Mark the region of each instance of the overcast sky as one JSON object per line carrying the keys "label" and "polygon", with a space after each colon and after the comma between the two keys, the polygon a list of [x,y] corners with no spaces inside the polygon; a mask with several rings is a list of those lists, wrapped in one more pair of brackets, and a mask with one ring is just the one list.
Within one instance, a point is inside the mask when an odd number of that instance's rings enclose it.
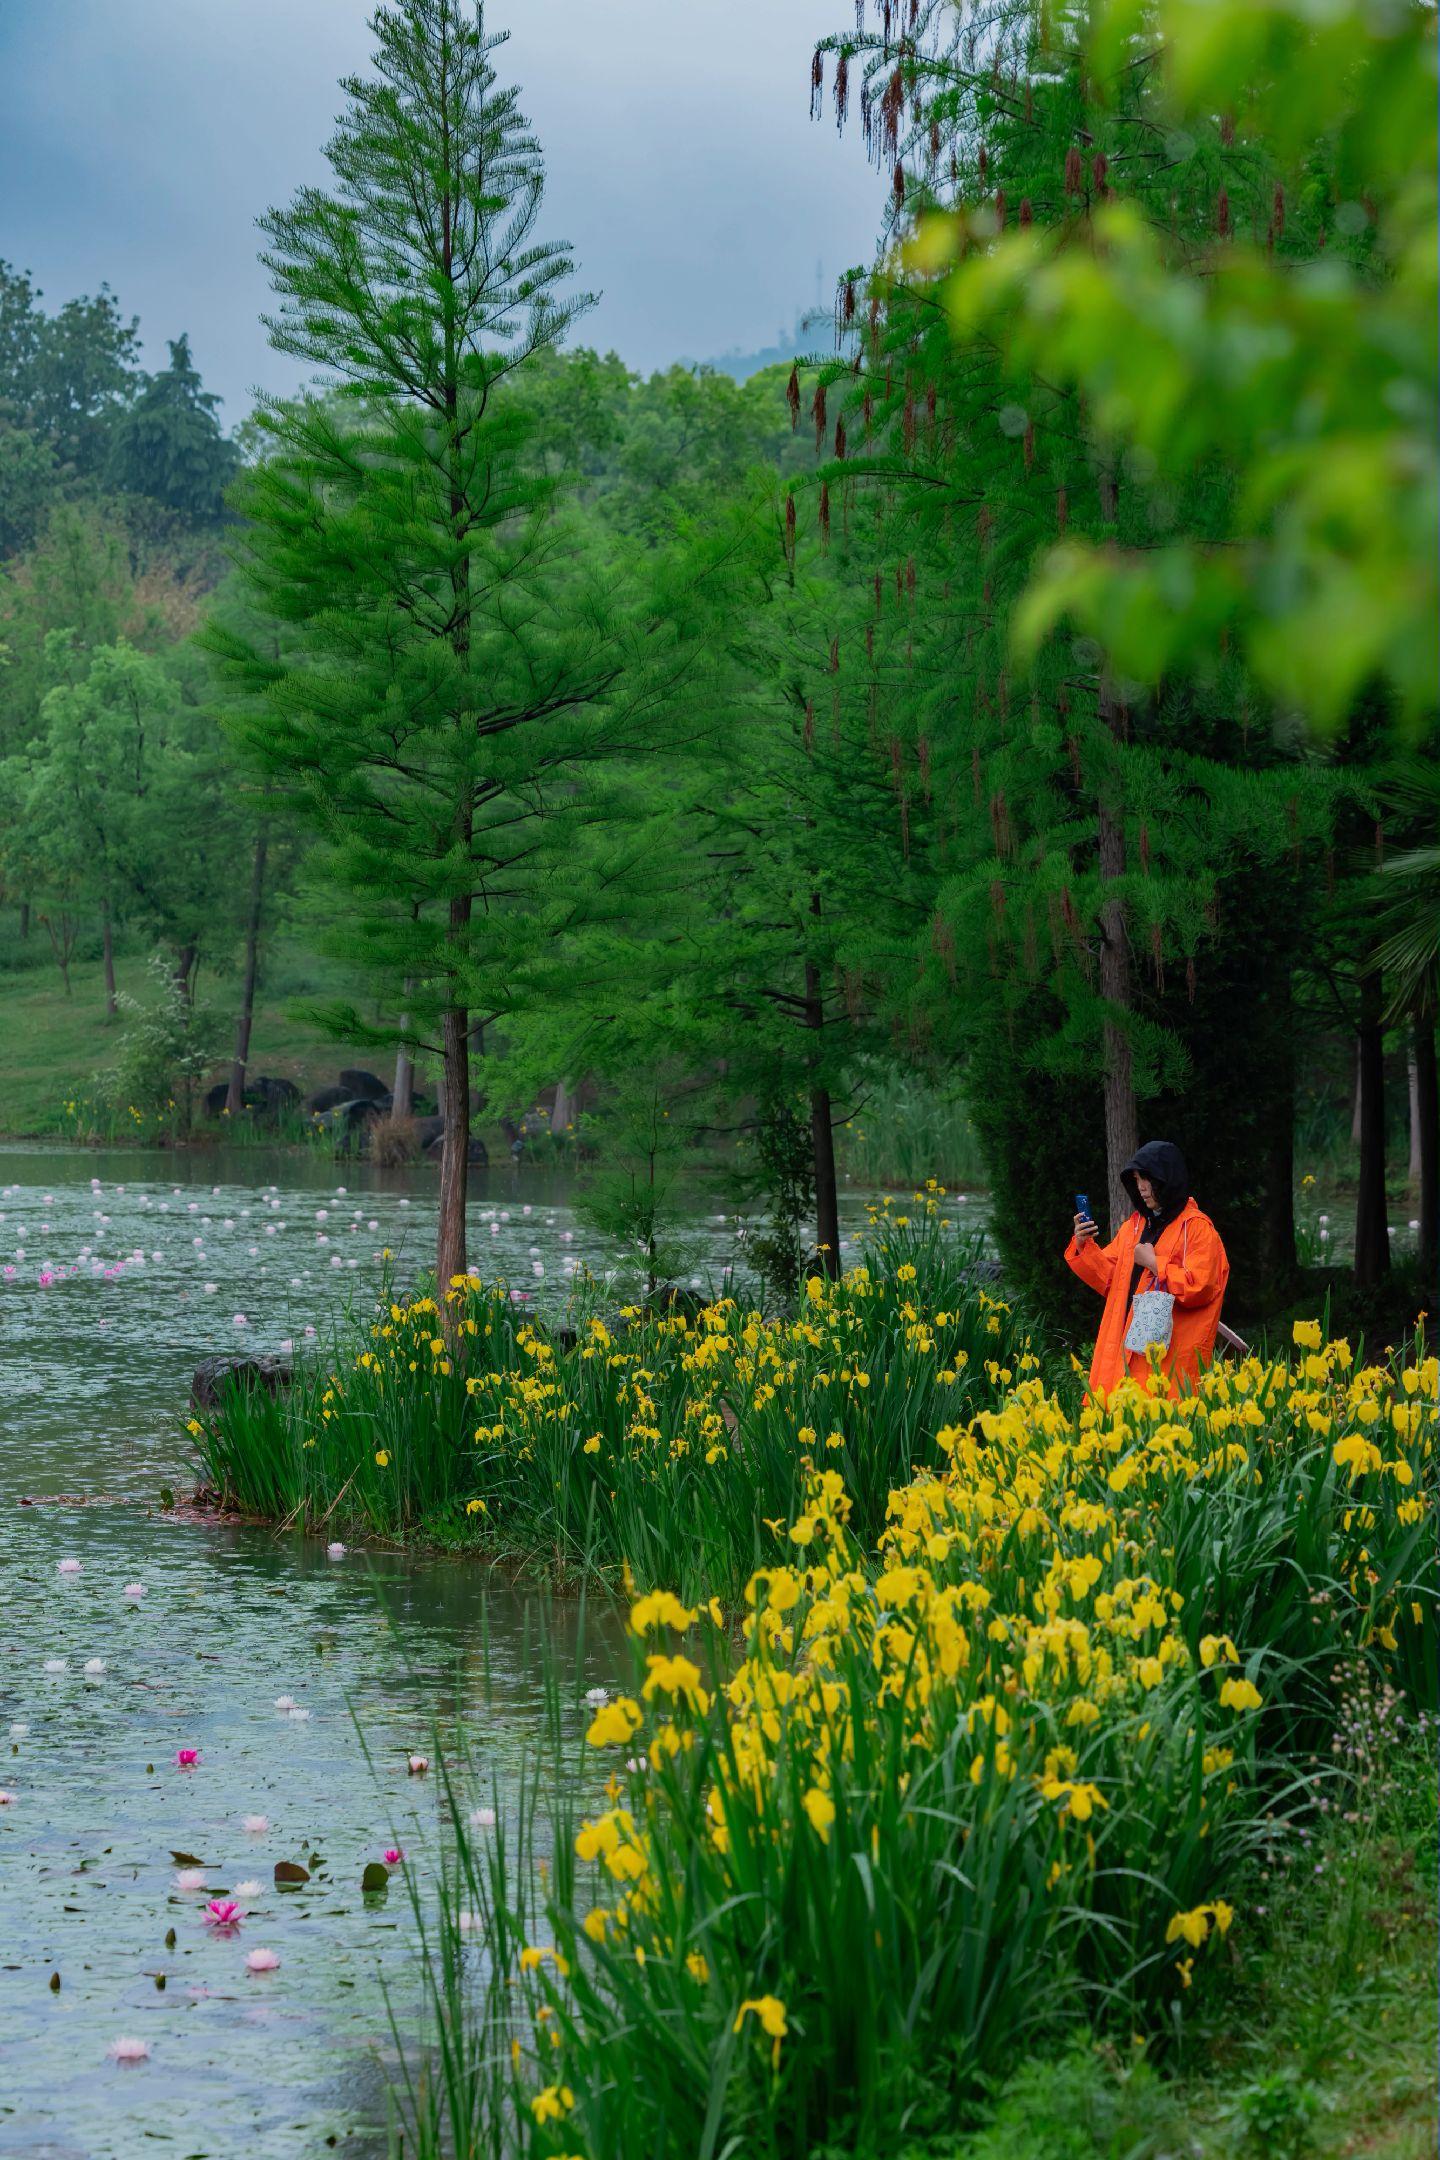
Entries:
{"label": "overcast sky", "polygon": [[[295,365],[271,353],[257,319],[268,295],[256,258],[255,217],[325,172],[321,152],[338,107],[337,78],[367,61],[369,0],[0,0],[0,256],[33,272],[50,306],[107,282],[141,325],[149,366],[164,364],[165,340],[187,330],[207,385],[224,395],[226,424],[243,418],[255,387],[291,389]],[[808,61],[817,33],[843,26],[851,0],[491,0],[489,26],[513,31],[498,65],[515,82],[547,155],[547,233],[573,243],[583,283],[603,296],[581,335],[639,368],[766,345],[815,299],[817,259],[829,290],[839,268],[868,256],[882,197],[853,127],[841,142],[831,119],[808,121]]]}

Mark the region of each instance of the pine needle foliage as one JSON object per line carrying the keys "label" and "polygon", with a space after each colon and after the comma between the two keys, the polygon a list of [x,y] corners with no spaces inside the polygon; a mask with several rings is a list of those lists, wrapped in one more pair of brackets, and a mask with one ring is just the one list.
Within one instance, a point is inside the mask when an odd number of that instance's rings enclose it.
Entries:
{"label": "pine needle foliage", "polygon": [[278,305],[268,324],[277,348],[314,365],[324,378],[309,395],[265,410],[266,450],[242,496],[248,527],[241,558],[253,605],[283,632],[261,644],[217,633],[213,642],[260,703],[241,727],[268,777],[306,812],[322,838],[321,872],[345,897],[340,946],[385,1007],[409,1013],[409,1040],[443,1055],[445,1132],[437,1268],[442,1284],[464,1269],[472,1023],[506,1011],[517,977],[565,916],[564,872],[572,829],[591,813],[599,769],[634,746],[611,694],[622,673],[623,613],[591,575],[563,473],[546,472],[523,379],[585,310],[567,247],[539,236],[545,177],[539,147],[493,60],[504,39],[487,31],[483,0],[408,0],[375,13],[373,73],[344,81],[345,108],[327,152],[332,178],[261,221]]}

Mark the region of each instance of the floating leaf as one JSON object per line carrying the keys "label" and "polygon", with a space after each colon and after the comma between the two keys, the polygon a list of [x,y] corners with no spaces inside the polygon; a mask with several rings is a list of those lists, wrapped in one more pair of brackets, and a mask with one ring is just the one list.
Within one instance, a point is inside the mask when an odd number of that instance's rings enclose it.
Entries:
{"label": "floating leaf", "polygon": [[388,1869],[381,1863],[372,1861],[365,1866],[362,1876],[362,1892],[368,1894],[380,1892],[387,1889],[390,1877]]}
{"label": "floating leaf", "polygon": [[202,1867],[206,1864],[197,1856],[185,1851],[171,1849],[171,1858],[178,1867]]}
{"label": "floating leaf", "polygon": [[289,1861],[281,1861],[274,1864],[274,1881],[277,1888],[297,1888],[310,1880],[309,1871],[298,1863]]}

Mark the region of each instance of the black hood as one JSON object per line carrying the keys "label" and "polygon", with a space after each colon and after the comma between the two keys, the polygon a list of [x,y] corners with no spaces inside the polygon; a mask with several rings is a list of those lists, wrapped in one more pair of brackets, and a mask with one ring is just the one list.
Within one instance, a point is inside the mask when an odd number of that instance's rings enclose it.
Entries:
{"label": "black hood", "polygon": [[1122,1171],[1121,1179],[1138,1212],[1147,1214],[1138,1190],[1137,1173],[1143,1174],[1153,1185],[1157,1199],[1156,1216],[1148,1219],[1169,1223],[1181,1212],[1189,1196],[1188,1172],[1180,1149],[1170,1141],[1157,1140],[1144,1143]]}

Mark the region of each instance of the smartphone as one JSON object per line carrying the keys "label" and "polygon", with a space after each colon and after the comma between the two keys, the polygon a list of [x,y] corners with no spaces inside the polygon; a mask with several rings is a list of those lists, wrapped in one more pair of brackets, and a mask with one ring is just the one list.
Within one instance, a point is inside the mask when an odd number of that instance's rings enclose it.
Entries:
{"label": "smartphone", "polygon": [[1091,1219],[1088,1195],[1078,1192],[1075,1196],[1076,1212],[1088,1221]]}

